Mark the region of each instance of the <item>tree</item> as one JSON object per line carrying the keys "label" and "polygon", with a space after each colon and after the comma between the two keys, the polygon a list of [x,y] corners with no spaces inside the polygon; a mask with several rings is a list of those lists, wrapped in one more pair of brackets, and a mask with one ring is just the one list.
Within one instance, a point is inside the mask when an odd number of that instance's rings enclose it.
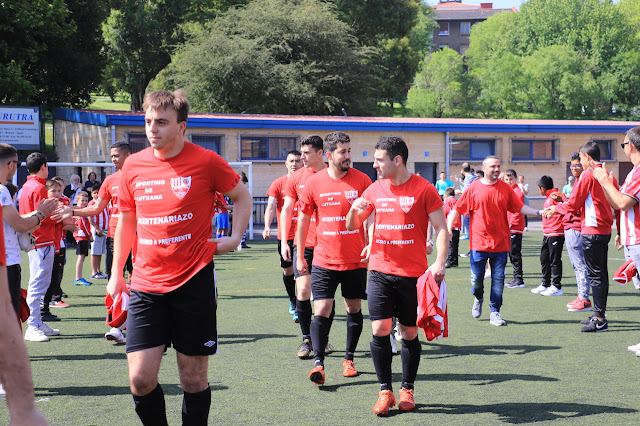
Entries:
{"label": "tree", "polygon": [[158,78],[165,86],[185,88],[194,110],[214,112],[311,114],[339,114],[342,107],[352,114],[364,113],[371,108],[369,101],[373,83],[371,66],[366,64],[373,50],[359,46],[347,26],[336,18],[327,4],[312,0],[256,0],[243,7],[230,10],[226,15],[218,17],[204,29],[193,32],[189,41],[181,46],[172,64]]}
{"label": "tree", "polygon": [[104,27],[104,35],[108,60],[107,73],[116,80],[119,86],[131,95],[131,110],[141,110],[145,92],[150,81],[171,62],[171,55],[178,44],[184,40],[184,34],[180,26],[189,10],[190,2],[182,0],[163,0],[151,1],[134,0],[128,1],[124,0],[116,3]]}
{"label": "tree", "polygon": [[29,105],[36,104],[77,107],[86,105],[90,99],[90,93],[99,81],[101,68],[103,64],[100,52],[102,48],[101,23],[107,11],[100,0],[34,0],[29,2],[8,0],[0,3],[0,103]]}
{"label": "tree", "polygon": [[464,70],[463,57],[452,49],[446,48],[428,55],[415,79],[415,85],[410,89],[408,94],[407,105],[416,116],[441,118],[464,115],[466,110],[469,97],[469,80]]}

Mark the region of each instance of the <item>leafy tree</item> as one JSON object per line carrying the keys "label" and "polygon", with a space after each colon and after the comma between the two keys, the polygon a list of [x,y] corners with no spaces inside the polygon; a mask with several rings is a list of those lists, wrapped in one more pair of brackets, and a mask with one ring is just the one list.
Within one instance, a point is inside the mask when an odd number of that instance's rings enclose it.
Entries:
{"label": "leafy tree", "polygon": [[312,0],[256,0],[243,7],[231,10],[225,15],[217,18],[204,29],[193,31],[190,40],[180,48],[172,64],[158,79],[166,86],[184,88],[195,110],[215,112],[310,114],[338,114],[343,107],[351,114],[365,113],[372,106],[368,104],[373,83],[371,66],[366,65],[372,51],[359,45],[347,26],[336,18],[327,4]]}
{"label": "leafy tree", "polygon": [[524,59],[511,53],[507,52],[494,60],[488,61],[484,67],[474,68],[471,74],[474,83],[478,86],[479,93],[477,104],[481,112],[486,116],[500,118],[517,118],[528,111],[527,98],[527,91],[528,83],[525,73]]}
{"label": "leafy tree", "polygon": [[407,104],[414,114],[421,117],[433,117],[438,118],[464,115],[468,107],[469,89],[469,80],[464,70],[463,57],[452,49],[446,48],[428,55],[415,79],[415,85],[409,90]]}
{"label": "leafy tree", "polygon": [[85,106],[89,101],[91,92],[95,87],[100,78],[100,73],[103,62],[100,52],[102,47],[101,30],[101,23],[106,15],[105,3],[98,0],[33,0],[29,2],[10,0],[0,2],[0,102],[7,104],[40,104],[62,106]]}
{"label": "leafy tree", "polygon": [[104,26],[104,35],[108,60],[107,74],[116,80],[120,87],[131,95],[131,110],[141,110],[145,91],[150,81],[171,62],[171,57],[176,45],[184,40],[184,34],[180,26],[189,10],[190,2],[182,0],[158,0],[153,2],[138,0],[122,0],[116,3]]}
{"label": "leafy tree", "polygon": [[638,108],[640,104],[640,51],[636,50],[631,50],[620,54],[615,57],[608,72],[602,75],[599,83],[607,97],[613,100],[617,116],[627,120],[635,120],[639,119]]}

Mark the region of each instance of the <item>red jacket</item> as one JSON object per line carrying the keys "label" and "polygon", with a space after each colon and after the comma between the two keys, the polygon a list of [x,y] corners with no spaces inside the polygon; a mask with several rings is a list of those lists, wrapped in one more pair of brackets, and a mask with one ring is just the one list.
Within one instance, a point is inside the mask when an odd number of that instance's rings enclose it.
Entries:
{"label": "red jacket", "polygon": [[[45,184],[46,180],[34,175],[30,175],[23,186],[19,201],[19,208],[20,214],[27,214],[36,211],[39,203],[42,199],[48,198],[48,193]],[[38,248],[50,245],[54,245],[54,241],[61,236],[56,231],[56,223],[48,217],[40,222],[40,227],[33,232],[36,242],[36,248]]]}
{"label": "red jacket", "polygon": [[[523,234],[525,226],[525,221],[524,214],[520,213],[513,213],[508,211],[507,213],[509,224],[510,233],[515,234]],[[524,203],[524,195],[517,183],[511,186],[514,191],[520,200]]]}
{"label": "red jacket", "polygon": [[[564,236],[564,215],[555,215],[548,219],[542,218],[543,229],[543,233],[545,237]],[[545,209],[553,205],[557,205],[559,203],[552,199],[551,194],[558,193],[558,188],[554,188],[547,191],[546,196],[547,197],[544,204]],[[565,197],[566,196],[562,195],[563,201],[566,201]]]}

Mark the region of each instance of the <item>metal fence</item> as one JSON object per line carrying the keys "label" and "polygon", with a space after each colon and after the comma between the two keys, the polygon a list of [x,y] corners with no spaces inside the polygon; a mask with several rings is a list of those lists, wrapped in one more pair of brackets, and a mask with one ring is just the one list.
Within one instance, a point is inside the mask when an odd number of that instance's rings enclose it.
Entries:
{"label": "metal fence", "polygon": [[[264,225],[264,216],[265,210],[267,206],[268,200],[269,197],[265,196],[255,197],[254,195],[253,200],[253,221],[254,225]],[[275,217],[274,220],[275,222]]]}

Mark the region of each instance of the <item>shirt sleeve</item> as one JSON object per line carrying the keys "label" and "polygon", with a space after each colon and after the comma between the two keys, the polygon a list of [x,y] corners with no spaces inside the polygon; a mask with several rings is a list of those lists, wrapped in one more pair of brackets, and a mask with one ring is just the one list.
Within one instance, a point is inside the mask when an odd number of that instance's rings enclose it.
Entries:
{"label": "shirt sleeve", "polygon": [[12,200],[9,191],[4,185],[0,185],[0,205],[4,207],[4,206],[13,205],[13,201]]}
{"label": "shirt sleeve", "polygon": [[455,210],[462,216],[467,216],[469,213],[470,207],[469,202],[470,204],[470,193],[472,193],[468,190],[463,192],[461,197],[457,201],[455,206]]}
{"label": "shirt sleeve", "polygon": [[129,162],[125,163],[125,164],[121,171],[121,180],[118,189],[117,199],[118,201],[118,208],[120,212],[131,211],[135,211],[136,209],[135,202],[133,197],[130,179],[129,174],[130,166],[132,162],[129,158]]}
{"label": "shirt sleeve", "polygon": [[212,155],[211,162],[212,177],[214,182],[214,186],[213,190],[223,193],[229,192],[236,187],[241,178],[225,160],[217,154],[211,151],[210,155]]}
{"label": "shirt sleeve", "polygon": [[[511,213],[516,213],[520,212],[520,211],[524,205],[523,201],[520,198],[512,188],[508,187],[509,198],[508,211],[513,212]],[[524,198],[523,192],[522,194],[522,198]]]}
{"label": "shirt sleeve", "polygon": [[316,207],[314,199],[313,190],[312,192],[313,185],[306,185],[301,195],[298,205],[298,211],[303,213],[307,215],[311,215],[315,211]]}

